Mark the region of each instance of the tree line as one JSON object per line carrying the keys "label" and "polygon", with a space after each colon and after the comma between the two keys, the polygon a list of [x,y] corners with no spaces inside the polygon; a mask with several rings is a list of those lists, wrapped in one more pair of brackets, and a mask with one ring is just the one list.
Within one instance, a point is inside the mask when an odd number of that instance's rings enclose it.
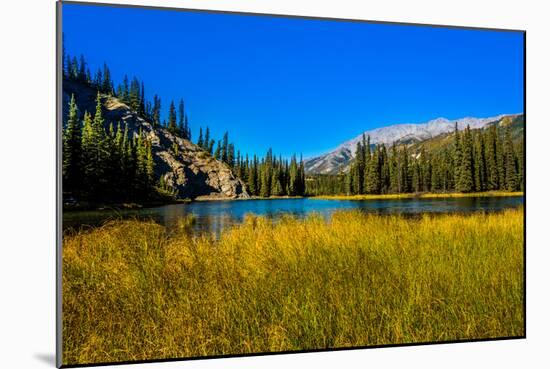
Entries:
{"label": "tree line", "polygon": [[211,135],[208,126],[204,132],[204,136],[202,126],[199,131],[199,135],[196,144],[216,159],[228,165],[231,169],[234,175],[239,178],[245,183],[248,193],[253,196],[269,197],[270,196],[303,196],[305,193],[305,171],[302,158],[299,162],[294,154],[290,159],[276,158],[270,148],[263,158],[254,155],[253,158],[249,158],[248,154],[242,155],[240,151],[235,149],[234,143],[230,142],[228,132],[225,132],[221,140],[216,141]]}
{"label": "tree line", "polygon": [[398,146],[395,142],[388,150],[384,144],[370,145],[370,138],[363,135],[362,140],[357,143],[354,159],[348,172],[337,175],[320,175],[308,176],[306,183],[306,195],[326,195],[341,194],[345,195],[427,192],[475,192],[500,190],[507,191],[524,191],[524,149],[523,140],[514,145],[509,127],[503,128],[493,125],[486,129],[471,130],[469,126],[461,133],[456,125],[453,137],[453,144],[440,150],[427,151],[423,148],[416,152],[411,152],[406,145]]}
{"label": "tree line", "polygon": [[238,152],[235,172],[246,184],[250,195],[263,197],[278,196],[303,196],[305,193],[305,173],[303,160],[298,161],[295,154],[288,160],[281,157],[277,158],[272,154],[272,149],[269,149],[264,157],[260,158],[255,154],[250,161],[247,154],[244,159]]}

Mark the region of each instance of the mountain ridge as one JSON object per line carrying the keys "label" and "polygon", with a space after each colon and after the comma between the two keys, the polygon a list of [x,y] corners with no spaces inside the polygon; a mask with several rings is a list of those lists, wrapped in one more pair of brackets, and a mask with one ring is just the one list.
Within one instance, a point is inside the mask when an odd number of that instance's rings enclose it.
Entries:
{"label": "mountain ridge", "polygon": [[423,123],[406,123],[394,124],[366,131],[355,137],[338,145],[335,149],[324,154],[311,158],[305,160],[305,169],[307,174],[336,174],[346,169],[355,156],[355,148],[358,142],[362,140],[363,135],[370,137],[370,144],[381,144],[390,145],[394,143],[414,143],[433,138],[439,135],[451,132],[455,129],[455,123],[459,130],[463,130],[468,126],[473,129],[483,128],[492,122],[498,121],[506,117],[517,117],[524,113],[518,113],[516,114],[502,114],[495,116],[483,118],[467,117],[451,120],[443,117],[439,117]]}

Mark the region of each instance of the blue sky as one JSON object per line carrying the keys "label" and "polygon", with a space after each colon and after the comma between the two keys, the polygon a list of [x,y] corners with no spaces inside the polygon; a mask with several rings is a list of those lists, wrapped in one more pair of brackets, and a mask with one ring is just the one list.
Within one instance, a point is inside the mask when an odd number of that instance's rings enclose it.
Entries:
{"label": "blue sky", "polygon": [[66,50],[72,55],[84,54],[93,72],[106,61],[117,84],[127,73],[130,78],[134,75],[145,82],[146,95],[150,100],[155,92],[162,98],[164,118],[170,101],[184,99],[195,139],[200,126],[209,126],[215,138],[220,138],[227,129],[231,139],[242,152],[263,154],[269,147],[285,157],[295,153],[308,157],[325,152],[369,129],[397,123],[419,123],[438,117],[453,119],[468,116],[484,117],[507,113],[523,112],[523,33],[353,22],[344,22],[230,14],[221,14],[63,4],[63,28]]}

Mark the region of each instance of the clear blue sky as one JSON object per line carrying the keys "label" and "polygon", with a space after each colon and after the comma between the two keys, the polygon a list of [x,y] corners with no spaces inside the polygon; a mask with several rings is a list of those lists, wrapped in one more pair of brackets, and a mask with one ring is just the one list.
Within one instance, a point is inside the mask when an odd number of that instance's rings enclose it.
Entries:
{"label": "clear blue sky", "polygon": [[263,154],[270,147],[278,154],[287,156],[295,152],[307,157],[327,151],[367,130],[389,124],[423,122],[440,116],[453,119],[469,116],[484,117],[507,113],[523,113],[523,37],[521,33],[366,23],[328,21],[229,14],[202,13],[65,4],[63,8],[63,28],[67,53],[74,55],[84,54],[93,73],[104,61],[109,65],[116,83],[120,82],[125,74],[136,76],[145,82],[146,95],[150,100],[155,92],[162,98],[164,118],[170,101],[184,99],[195,139],[199,127],[208,125],[216,139],[226,130],[230,131],[230,138],[242,152]]}

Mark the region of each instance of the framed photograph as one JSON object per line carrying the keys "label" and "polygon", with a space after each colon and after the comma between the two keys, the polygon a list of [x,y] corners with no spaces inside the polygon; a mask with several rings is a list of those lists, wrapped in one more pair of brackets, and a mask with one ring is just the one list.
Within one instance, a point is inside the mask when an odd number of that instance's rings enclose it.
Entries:
{"label": "framed photograph", "polygon": [[58,129],[57,364],[63,367],[443,343],[525,338],[525,31],[201,10],[62,1],[57,4]]}

